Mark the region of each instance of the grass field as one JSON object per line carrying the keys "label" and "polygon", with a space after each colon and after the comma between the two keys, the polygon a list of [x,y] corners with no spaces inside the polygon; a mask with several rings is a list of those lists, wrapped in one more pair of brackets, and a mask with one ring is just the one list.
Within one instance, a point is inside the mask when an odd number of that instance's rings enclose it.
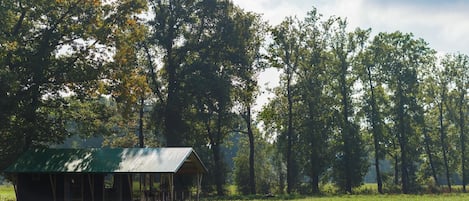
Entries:
{"label": "grass field", "polygon": [[[460,201],[464,201],[469,200],[469,194],[451,193],[453,194],[436,194],[414,195],[399,195],[395,194],[389,195],[344,195],[316,197],[309,197],[303,198],[291,199],[291,201],[397,201]],[[16,200],[14,191],[13,186],[9,185],[0,185],[0,201],[14,201]],[[253,199],[253,201],[278,200],[286,200],[279,197],[273,197],[275,198],[257,199],[258,200]],[[243,199],[232,199],[233,201],[238,200],[251,200],[246,197]],[[218,199],[201,199],[208,201],[214,201]],[[231,199],[229,199],[222,199],[227,201]]]}
{"label": "grass field", "polygon": [[[335,196],[313,197],[309,197],[290,200],[293,201],[464,201],[469,200],[469,194],[450,194],[428,195],[402,195],[395,194],[391,195],[351,195]],[[283,200],[285,199],[273,198],[263,199],[251,200],[254,201],[277,200]],[[217,199],[205,199],[208,201],[214,201]],[[236,199],[232,199],[234,200],[229,201],[236,201]],[[245,200],[250,200],[248,199],[242,199]]]}
{"label": "grass field", "polygon": [[13,186],[11,185],[0,185],[0,201],[15,201],[16,199],[16,198]]}

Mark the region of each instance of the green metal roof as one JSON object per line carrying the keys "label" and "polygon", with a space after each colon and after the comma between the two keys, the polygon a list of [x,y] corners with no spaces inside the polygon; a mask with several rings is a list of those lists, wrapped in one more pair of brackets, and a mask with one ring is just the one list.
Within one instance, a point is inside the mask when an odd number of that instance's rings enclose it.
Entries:
{"label": "green metal roof", "polygon": [[207,170],[198,156],[192,148],[98,148],[94,149],[38,149],[27,151],[5,170],[6,173],[130,173],[205,173]]}

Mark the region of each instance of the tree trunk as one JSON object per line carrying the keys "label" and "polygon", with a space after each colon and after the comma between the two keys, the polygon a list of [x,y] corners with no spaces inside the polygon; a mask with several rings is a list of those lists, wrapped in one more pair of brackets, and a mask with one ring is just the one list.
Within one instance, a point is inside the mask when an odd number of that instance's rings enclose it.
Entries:
{"label": "tree trunk", "polygon": [[167,99],[165,111],[165,120],[164,124],[165,128],[164,128],[166,140],[166,145],[171,147],[172,146],[183,146],[183,140],[180,136],[182,131],[181,126],[181,108],[179,98],[179,83],[177,79],[176,70],[176,66],[173,61],[172,45],[167,48],[167,60],[166,71],[168,74],[168,84],[167,89],[168,87]]}
{"label": "tree trunk", "polygon": [[279,181],[279,193],[282,194],[284,193],[285,189],[285,177],[284,177],[282,161],[280,159],[278,162],[277,168],[278,166],[279,179],[278,177]]}
{"label": "tree trunk", "polygon": [[219,145],[217,144],[212,144],[212,151],[213,153],[215,166],[214,171],[215,179],[217,194],[219,196],[223,196],[224,194],[224,190],[223,185],[224,181],[223,172],[223,167],[221,159]]}
{"label": "tree trunk", "polygon": [[439,115],[440,133],[440,141],[442,150],[446,176],[447,184],[449,190],[451,193],[451,185],[449,168],[447,154],[447,148],[445,138],[446,138],[444,130],[443,119],[443,105],[442,101],[444,101],[444,98],[442,98],[442,99],[438,106],[439,108]]}
{"label": "tree trunk", "polygon": [[140,103],[139,120],[139,147],[142,148],[144,147],[144,142],[143,127],[143,123],[144,107],[144,100],[143,95],[140,99]]}
{"label": "tree trunk", "polygon": [[407,151],[407,143],[408,137],[406,131],[406,123],[404,115],[405,114],[404,107],[404,96],[402,91],[402,87],[401,80],[398,80],[397,87],[397,97],[398,101],[397,106],[397,120],[398,132],[397,134],[400,148],[401,160],[401,179],[402,191],[405,195],[406,194],[410,193],[409,184],[409,177],[408,173],[410,162],[408,158]]}
{"label": "tree trunk", "polygon": [[462,182],[463,192],[466,192],[466,182],[467,184],[466,177],[466,165],[465,167],[466,161],[466,157],[465,152],[466,146],[465,148],[466,139],[464,131],[465,123],[465,118],[464,114],[463,109],[465,103],[464,100],[465,95],[464,91],[466,90],[461,90],[459,102],[459,118],[460,136],[461,156],[461,164],[462,178]]}
{"label": "tree trunk", "polygon": [[394,185],[398,185],[399,183],[399,162],[398,155],[396,154],[393,155],[394,161]]}
{"label": "tree trunk", "polygon": [[372,80],[371,70],[371,66],[367,66],[368,78],[371,95],[371,108],[372,106],[371,120],[373,136],[374,143],[375,159],[375,164],[376,176],[378,191],[381,194],[383,194],[382,181],[379,162],[380,157],[379,148],[379,142],[381,131],[377,124],[378,119],[378,115],[377,113],[375,96],[374,92],[374,88]]}
{"label": "tree trunk", "polygon": [[357,161],[352,161],[351,158],[352,151],[351,150],[351,135],[349,122],[348,117],[349,119],[349,100],[346,81],[347,69],[345,58],[341,58],[341,65],[340,86],[342,99],[342,103],[343,109],[342,108],[343,119],[342,132],[341,132],[344,145],[344,149],[343,151],[345,163],[343,167],[345,173],[345,177],[346,181],[344,190],[349,193],[352,193],[352,182],[353,184],[352,170],[348,166]]}
{"label": "tree trunk", "polygon": [[223,161],[221,155],[220,146],[222,138],[222,126],[223,112],[225,111],[221,105],[218,111],[218,112],[216,124],[216,135],[215,140],[213,144],[214,158],[216,173],[215,171],[216,181],[217,195],[222,196],[225,194],[224,189],[225,180],[224,169]]}
{"label": "tree trunk", "polygon": [[424,136],[425,148],[427,154],[429,158],[430,167],[432,172],[432,177],[433,177],[436,184],[438,184],[438,180],[435,165],[433,159],[432,150],[431,152],[430,143],[430,137],[428,134],[428,132],[424,121],[423,124],[423,132]]}
{"label": "tree trunk", "polygon": [[[164,114],[164,133],[166,140],[166,146],[180,146],[184,145],[182,134],[182,115],[181,117],[182,109],[181,102],[179,97],[180,83],[178,79],[177,70],[178,64],[175,60],[174,52],[173,51],[174,46],[173,44],[176,37],[175,19],[172,19],[176,16],[171,16],[169,22],[168,26],[167,35],[165,39],[162,43],[166,54],[166,60],[164,68],[165,68],[167,75],[167,96]],[[171,2],[173,1],[169,1],[170,7],[172,7]]]}
{"label": "tree trunk", "polygon": [[288,120],[287,141],[287,149],[286,153],[287,167],[287,192],[288,194],[292,193],[294,187],[293,162],[292,156],[293,132],[293,111],[292,113],[293,104],[291,87],[292,71],[290,70],[288,77],[287,84],[287,88],[288,110]]}
{"label": "tree trunk", "polygon": [[255,174],[255,165],[254,161],[255,157],[255,145],[254,136],[251,125],[251,107],[249,106],[245,109],[247,109],[247,114],[245,118],[247,126],[247,132],[249,140],[249,179],[250,193],[252,194],[256,194]]}
{"label": "tree trunk", "polygon": [[313,194],[318,194],[320,192],[319,185],[319,177],[318,175],[314,175],[311,179],[312,191]]}
{"label": "tree trunk", "polygon": [[[319,178],[321,166],[321,163],[323,163],[320,158],[320,150],[318,144],[321,143],[325,143],[323,142],[318,142],[321,140],[318,140],[313,137],[310,138],[311,150],[310,160],[309,162],[311,166],[311,189],[313,194],[318,194],[320,193],[319,184]],[[310,135],[314,135],[317,133],[321,134],[321,131],[319,131],[318,126],[315,126],[315,131],[311,131],[314,132]],[[315,114],[312,112],[310,112],[310,114]],[[316,125],[319,122],[315,122]]]}
{"label": "tree trunk", "polygon": [[30,149],[33,145],[33,141],[35,137],[39,136],[41,131],[37,129],[38,117],[37,112],[39,108],[41,103],[40,99],[42,98],[41,87],[44,81],[44,66],[48,66],[50,63],[48,57],[53,50],[51,45],[50,36],[54,30],[50,28],[45,32],[37,52],[34,56],[31,62],[32,68],[32,72],[30,83],[31,87],[27,90],[30,95],[31,101],[27,107],[26,105],[25,121],[28,125],[26,130],[24,134],[24,144],[23,151]]}

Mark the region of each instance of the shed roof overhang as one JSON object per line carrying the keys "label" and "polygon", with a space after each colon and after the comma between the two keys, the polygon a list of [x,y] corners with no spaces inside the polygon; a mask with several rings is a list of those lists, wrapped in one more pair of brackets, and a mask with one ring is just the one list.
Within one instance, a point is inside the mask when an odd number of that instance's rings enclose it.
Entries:
{"label": "shed roof overhang", "polygon": [[162,173],[185,174],[199,174],[208,172],[206,168],[195,151],[191,148],[182,148],[172,147],[170,148],[104,148],[82,149],[36,149],[27,151],[5,170],[6,173]]}

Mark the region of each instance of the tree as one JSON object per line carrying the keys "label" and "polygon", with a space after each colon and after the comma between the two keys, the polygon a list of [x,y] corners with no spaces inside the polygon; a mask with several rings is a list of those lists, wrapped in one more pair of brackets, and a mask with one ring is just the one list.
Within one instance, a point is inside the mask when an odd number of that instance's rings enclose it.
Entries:
{"label": "tree", "polygon": [[[256,158],[255,163],[255,169],[256,175],[255,179],[256,187],[258,193],[267,193],[271,192],[272,185],[273,181],[272,180],[275,176],[273,170],[272,157],[276,156],[273,154],[274,148],[267,140],[262,137],[258,131],[254,131],[255,139],[255,154]],[[233,172],[234,180],[236,185],[239,192],[243,194],[252,194],[252,189],[249,180],[250,178],[249,161],[250,154],[249,145],[250,144],[249,139],[246,139],[246,135],[242,134],[240,139],[238,151],[234,159],[235,166]]]}
{"label": "tree", "polygon": [[417,185],[415,180],[417,148],[419,147],[419,138],[416,132],[418,125],[419,111],[421,111],[420,105],[417,104],[418,86],[419,83],[418,78],[420,70],[425,67],[430,66],[435,53],[423,39],[414,39],[412,34],[404,34],[400,32],[392,33],[381,33],[376,36],[372,43],[375,63],[387,78],[385,82],[388,88],[390,94],[394,95],[391,106],[392,110],[393,131],[399,144],[401,184],[403,193],[409,193],[416,190]]}
{"label": "tree", "polygon": [[274,168],[278,180],[277,184],[279,193],[284,193],[285,187],[285,154],[283,153],[285,149],[285,126],[287,118],[287,111],[286,96],[285,98],[282,92],[282,89],[278,88],[273,88],[275,97],[269,101],[266,105],[264,105],[258,117],[260,121],[264,124],[264,128],[266,129],[267,138],[274,139],[273,146],[275,147],[273,160]]}
{"label": "tree", "polygon": [[369,37],[370,30],[360,32],[359,37],[362,37],[358,45],[362,49],[366,48],[359,56],[362,64],[361,73],[360,73],[362,81],[367,89],[364,95],[364,99],[365,115],[367,120],[371,127],[371,132],[373,136],[374,158],[374,163],[376,174],[376,180],[379,193],[384,193],[383,188],[382,174],[380,168],[380,160],[383,160],[385,155],[382,145],[384,141],[383,119],[380,108],[383,103],[380,99],[382,100],[384,95],[382,85],[382,79],[379,75],[379,71],[372,61],[373,61],[371,50],[367,48],[365,42]]}
{"label": "tree", "polygon": [[191,83],[188,93],[193,101],[189,105],[196,115],[197,125],[203,125],[203,131],[199,134],[205,138],[212,152],[215,167],[213,171],[218,195],[224,195],[225,174],[221,148],[227,134],[237,126],[235,121],[237,114],[232,111],[237,102],[242,108],[241,117],[245,120],[248,135],[252,134],[251,119],[251,106],[254,102],[254,94],[256,90],[257,83],[254,77],[258,69],[256,61],[260,57],[259,50],[262,43],[262,36],[257,25],[261,25],[258,16],[247,13],[235,7],[229,2],[213,2],[207,1],[200,4],[203,8],[200,14],[204,17],[194,26],[201,29],[199,37],[188,39],[187,43],[198,51],[189,52],[187,59],[187,83]]}
{"label": "tree", "polygon": [[330,67],[337,80],[334,80],[337,100],[340,96],[340,103],[336,103],[340,110],[339,127],[340,131],[339,144],[339,148],[334,169],[335,174],[334,179],[341,189],[348,193],[352,193],[352,188],[361,185],[364,176],[368,167],[366,154],[363,144],[364,144],[359,132],[359,126],[357,122],[353,122],[354,109],[352,103],[352,88],[357,78],[351,73],[356,67],[357,54],[359,53],[358,44],[366,42],[366,33],[357,29],[355,32],[349,33],[345,30],[347,25],[346,21],[341,19],[337,19],[337,27],[333,31],[331,41],[331,46],[333,58],[333,62]]}
{"label": "tree", "polygon": [[261,21],[260,16],[252,13],[245,13],[239,10],[235,15],[237,30],[242,31],[238,33],[242,38],[244,40],[238,41],[245,47],[239,49],[246,51],[240,54],[242,62],[239,68],[239,80],[235,80],[234,98],[240,108],[238,109],[241,117],[244,121],[246,128],[245,132],[248,136],[249,142],[249,183],[249,194],[256,194],[255,157],[255,138],[253,130],[253,120],[252,109],[255,103],[255,100],[259,91],[256,76],[264,67],[264,62],[260,52],[264,39],[264,35],[267,29],[266,23]]}
{"label": "tree", "polygon": [[333,131],[333,118],[334,112],[332,105],[332,98],[324,89],[328,86],[329,74],[327,71],[328,63],[330,56],[327,46],[327,42],[331,19],[325,22],[321,21],[321,16],[315,8],[309,12],[304,25],[306,47],[303,51],[302,61],[298,68],[298,76],[297,81],[299,106],[300,110],[297,115],[301,122],[299,130],[299,142],[296,146],[303,157],[300,163],[305,168],[304,172],[310,178],[311,184],[311,191],[314,193],[319,193],[319,186],[320,178],[330,165],[331,157],[331,152],[330,135]]}
{"label": "tree", "polygon": [[303,46],[304,33],[302,29],[302,24],[297,18],[288,17],[279,25],[273,28],[272,31],[273,41],[269,48],[270,57],[270,61],[273,67],[283,69],[282,82],[285,88],[284,94],[287,100],[287,112],[288,110],[287,118],[285,135],[286,145],[285,156],[287,167],[287,193],[292,193],[294,190],[297,182],[295,154],[293,150],[294,143],[297,137],[293,125],[294,118],[293,107],[293,87],[295,83],[295,78],[299,64],[301,61],[301,50]]}
{"label": "tree", "polygon": [[[201,12],[197,10],[197,5],[202,3],[201,1],[187,0],[166,0],[162,1],[158,0],[150,0],[149,2],[151,9],[155,14],[153,19],[148,22],[150,29],[150,35],[148,41],[149,46],[145,46],[147,55],[156,52],[162,52],[163,74],[164,85],[160,85],[155,64],[151,60],[154,55],[148,57],[149,69],[152,85],[153,92],[157,94],[163,106],[162,114],[158,114],[163,122],[163,133],[166,139],[166,146],[180,146],[185,144],[184,141],[186,132],[183,128],[187,128],[183,120],[183,113],[187,105],[183,102],[184,97],[183,80],[184,65],[183,64],[185,52],[188,51],[185,41],[188,37],[198,37],[198,35],[191,32],[190,28],[195,21],[196,14]],[[195,31],[203,32],[203,28]],[[166,93],[160,92],[164,89]]]}
{"label": "tree", "polygon": [[62,94],[67,93],[82,97],[87,97],[95,95],[98,81],[107,77],[106,66],[116,44],[116,30],[130,31],[127,22],[145,9],[145,1],[114,1],[110,3],[103,3],[99,1],[64,1],[1,1],[0,12],[4,14],[1,20],[2,32],[0,37],[1,51],[0,72],[2,88],[0,92],[2,114],[1,120],[5,120],[1,127],[0,132],[11,140],[6,147],[8,151],[6,163],[14,156],[21,152],[30,148],[61,142],[67,135],[64,125],[63,109],[67,104]]}
{"label": "tree", "polygon": [[447,105],[448,88],[449,82],[448,84],[449,78],[447,73],[448,69],[437,69],[435,68],[433,72],[435,79],[433,84],[434,90],[433,94],[438,110],[439,139],[441,150],[443,157],[443,161],[446,179],[447,185],[450,192],[451,192],[451,180],[449,162],[448,156],[449,152],[446,127],[445,122],[445,114],[444,110],[445,110],[444,106]]}
{"label": "tree", "polygon": [[467,176],[466,170],[467,166],[466,148],[467,136],[466,134],[467,130],[467,114],[466,116],[468,108],[467,103],[467,88],[469,88],[469,56],[462,54],[447,54],[443,59],[441,64],[445,70],[445,73],[449,73],[447,80],[449,82],[448,84],[453,87],[448,87],[449,93],[448,101],[446,107],[448,111],[450,121],[454,123],[457,127],[459,132],[459,145],[461,173],[462,183],[463,187],[463,191],[466,192]]}

